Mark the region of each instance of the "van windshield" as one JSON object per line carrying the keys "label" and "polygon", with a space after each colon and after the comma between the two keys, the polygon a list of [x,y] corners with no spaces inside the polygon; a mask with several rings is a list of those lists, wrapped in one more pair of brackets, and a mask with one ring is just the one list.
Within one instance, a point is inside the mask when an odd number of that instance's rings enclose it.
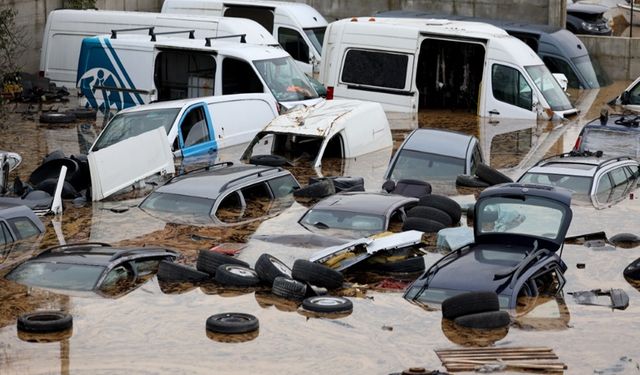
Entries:
{"label": "van windshield", "polygon": [[311,42],[313,46],[319,55],[321,55],[322,51],[323,42],[326,29],[326,27],[322,27],[318,28],[307,28],[303,30]]}
{"label": "van windshield", "polygon": [[573,58],[572,60],[584,78],[589,84],[591,88],[599,88],[600,84],[589,55],[584,55],[579,57]]}
{"label": "van windshield", "polygon": [[532,79],[534,83],[540,91],[553,111],[560,111],[572,109],[573,107],[566,95],[556,80],[545,65],[539,65],[535,66],[530,66],[524,67]]}
{"label": "van windshield", "polygon": [[152,110],[123,113],[118,114],[112,119],[101,133],[90,151],[94,152],[110,146],[127,139],[155,129],[160,127],[164,127],[167,133],[169,132],[180,109],[181,108],[172,108],[168,109],[156,109]]}
{"label": "van windshield", "polygon": [[255,66],[276,99],[283,102],[290,101],[295,101],[318,98],[318,94],[312,86],[305,74],[300,71],[297,65],[290,56],[278,58],[254,61]]}

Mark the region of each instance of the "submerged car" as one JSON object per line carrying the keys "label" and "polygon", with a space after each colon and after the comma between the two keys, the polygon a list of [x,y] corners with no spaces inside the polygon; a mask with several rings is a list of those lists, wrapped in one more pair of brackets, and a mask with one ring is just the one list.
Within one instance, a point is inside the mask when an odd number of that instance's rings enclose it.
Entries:
{"label": "submerged car", "polygon": [[[623,110],[627,110],[632,111],[636,113],[640,112],[640,76],[635,81],[630,84],[621,94],[609,102],[610,105],[618,105],[622,106]],[[631,119],[635,116],[627,116],[626,119]]]}
{"label": "submerged car", "polygon": [[520,296],[554,295],[559,294],[565,283],[564,273],[567,267],[557,253],[562,248],[567,230],[572,220],[571,194],[568,190],[546,186],[514,183],[495,185],[483,191],[475,205],[474,242],[447,254],[433,265],[406,290],[404,298],[411,301],[428,304],[439,304],[446,299],[464,292],[477,291],[492,291],[498,294],[500,305],[502,309],[515,309],[517,300]]}
{"label": "submerged car", "polygon": [[640,123],[640,117],[633,115],[611,114],[591,121],[584,125],[578,137],[574,146],[574,151],[581,153],[602,151],[611,157],[626,156],[634,158],[640,161],[640,129],[638,126]]}
{"label": "submerged car", "polygon": [[629,192],[637,187],[637,181],[640,174],[640,167],[638,161],[628,157],[623,157],[587,156],[575,152],[555,156],[541,160],[518,179],[519,183],[529,183],[560,187],[571,190],[574,194],[574,198],[589,200],[598,208],[606,207],[625,199]]}
{"label": "submerged car", "polygon": [[52,247],[47,249],[13,269],[4,278],[28,286],[78,292],[93,292],[106,297],[115,297],[132,290],[155,273],[161,260],[173,260],[180,256],[178,252],[162,248],[147,247],[129,248],[112,247],[108,244],[98,243],[79,243]]}
{"label": "submerged car", "polygon": [[605,35],[612,35],[612,30],[609,23],[610,22],[603,14],[608,11],[608,7],[598,4],[570,0],[567,3],[567,12],[566,29],[576,34]]}

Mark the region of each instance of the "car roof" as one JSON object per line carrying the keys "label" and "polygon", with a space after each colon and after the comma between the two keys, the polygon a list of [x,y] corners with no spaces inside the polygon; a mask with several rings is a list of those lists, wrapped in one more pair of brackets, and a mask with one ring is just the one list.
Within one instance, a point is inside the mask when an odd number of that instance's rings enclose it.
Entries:
{"label": "car roof", "polygon": [[28,262],[41,262],[43,261],[55,263],[63,263],[102,266],[106,267],[115,260],[125,255],[149,255],[150,257],[168,253],[177,253],[163,248],[155,247],[147,247],[125,248],[100,245],[93,243],[81,243],[77,244],[59,246],[48,248],[38,255],[28,260]]}
{"label": "car roof", "polygon": [[637,123],[640,123],[640,117],[634,114],[630,115],[618,114],[611,114],[603,118],[597,118],[585,124],[583,129],[596,128],[606,130],[606,129],[627,132],[633,132],[637,133],[640,132],[640,128]]}
{"label": "car roof", "polygon": [[261,166],[246,164],[221,163],[213,166],[198,169],[175,177],[166,184],[160,187],[152,194],[159,193],[166,193],[211,199],[215,199],[228,188],[234,186],[243,186],[247,184],[268,180],[277,177],[285,175],[291,175],[289,171],[278,167]]}
{"label": "car roof", "polygon": [[333,195],[322,200],[310,209],[319,210],[339,211],[356,212],[365,214],[384,215],[390,209],[397,206],[419,201],[418,199],[395,194],[383,193],[359,192],[347,192]]}
{"label": "car roof", "polygon": [[401,148],[411,150],[431,153],[441,155],[449,156],[461,159],[465,159],[471,142],[475,139],[475,137],[461,133],[443,130],[423,128],[419,128],[412,132],[405,141]]}
{"label": "car roof", "polygon": [[493,196],[516,196],[524,194],[528,196],[534,196],[551,199],[559,202],[567,206],[570,206],[571,200],[571,191],[563,188],[553,187],[545,185],[516,183],[505,183],[503,184],[495,185],[482,191],[478,199],[479,200]]}
{"label": "car roof", "polygon": [[530,173],[538,173],[553,174],[588,177],[593,177],[597,171],[607,164],[614,166],[619,162],[628,163],[635,161],[627,157],[614,157],[614,158],[590,156],[574,156],[563,154],[543,160],[533,167],[528,170],[525,174]]}

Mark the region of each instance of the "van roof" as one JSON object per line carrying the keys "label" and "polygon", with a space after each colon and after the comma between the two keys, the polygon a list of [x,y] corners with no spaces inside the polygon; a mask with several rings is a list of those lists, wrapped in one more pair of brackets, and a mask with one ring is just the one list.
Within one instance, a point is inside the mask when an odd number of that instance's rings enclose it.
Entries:
{"label": "van roof", "polygon": [[499,28],[485,23],[442,19],[419,19],[397,18],[384,18],[356,17],[358,18],[345,19],[338,21],[351,24],[354,28],[361,27],[367,27],[361,25],[373,25],[385,28],[393,28],[397,30],[403,30],[406,32],[424,32],[438,34],[469,36],[489,38],[498,38],[502,37],[506,38],[510,37],[505,30]]}
{"label": "van roof", "polygon": [[190,39],[186,37],[168,37],[159,35],[156,42],[151,41],[149,35],[139,35],[124,34],[118,35],[116,39],[112,39],[110,35],[103,35],[94,37],[100,39],[107,40],[114,46],[130,47],[163,48],[168,48],[194,50],[216,53],[224,55],[240,57],[248,61],[264,60],[291,56],[287,52],[278,47],[241,43],[227,39],[215,39],[211,40],[211,47],[206,47],[204,39]]}

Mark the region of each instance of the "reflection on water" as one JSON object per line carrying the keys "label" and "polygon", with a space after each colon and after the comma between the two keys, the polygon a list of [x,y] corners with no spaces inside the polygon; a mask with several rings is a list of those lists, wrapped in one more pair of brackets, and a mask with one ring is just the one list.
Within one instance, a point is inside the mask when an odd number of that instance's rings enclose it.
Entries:
{"label": "reflection on water", "polygon": [[[571,300],[537,298],[533,301],[521,301],[509,331],[492,336],[455,332],[443,325],[440,312],[430,307],[426,310],[403,300],[399,291],[407,281],[397,277],[358,275],[347,277],[353,287],[342,291],[354,301],[353,314],[335,319],[303,316],[297,303],[275,297],[266,290],[228,290],[212,284],[186,285],[159,283],[155,277],[129,293],[114,299],[67,296],[25,287],[0,279],[0,374],[77,373],[255,373],[258,367],[261,373],[331,373],[378,374],[415,366],[437,368],[441,365],[432,349],[460,345],[551,346],[573,373],[592,373],[594,368],[608,368],[621,357],[640,359],[640,349],[635,344],[640,326],[640,293],[622,277],[623,268],[639,256],[634,249],[601,250],[577,245],[566,245],[562,256],[568,266],[566,292],[599,288],[623,288],[632,300],[628,310],[612,312],[600,307],[577,305]],[[120,245],[155,245],[177,249],[184,255],[180,262],[194,265],[198,250],[224,242],[249,243],[239,256],[252,265],[262,252],[269,252],[290,266],[296,258],[304,258],[327,244],[296,224],[310,202],[298,201],[278,216],[238,227],[222,228],[167,223],[137,210],[136,201],[108,202],[78,207],[66,202],[64,215],[60,218],[63,238],[57,237],[49,218],[45,218],[48,232],[35,244],[17,249],[0,261],[0,275],[4,275],[12,265],[29,257],[33,252],[63,241],[104,241]],[[625,81],[600,90],[569,93],[583,113],[578,118],[562,123],[508,121],[489,123],[469,114],[446,111],[419,113],[414,124],[394,124],[394,150],[416,126],[450,129],[478,136],[486,160],[514,178],[542,157],[570,150],[583,123],[598,116],[603,105],[627,86]],[[26,180],[45,154],[59,148],[70,154],[83,152],[99,130],[94,124],[44,126],[15,113],[3,126],[0,148],[22,154],[24,164],[13,173]],[[637,233],[638,199],[624,201],[611,208],[595,211],[591,205],[576,205],[569,236],[604,230],[609,236],[621,232]],[[40,309],[61,309],[74,315],[74,334],[59,341],[35,343],[18,336],[14,323],[19,314]],[[320,171],[324,175],[364,175],[367,189],[379,189],[392,149],[351,160],[327,160]],[[260,333],[254,337],[234,338],[233,343],[203,333],[206,319],[209,315],[231,311],[253,314],[260,319]],[[320,172],[300,164],[291,170],[302,184]],[[478,189],[461,190],[449,185],[436,188],[448,194],[474,196]],[[441,255],[433,251],[424,256],[428,267]],[[126,211],[111,208],[130,204]]]}

